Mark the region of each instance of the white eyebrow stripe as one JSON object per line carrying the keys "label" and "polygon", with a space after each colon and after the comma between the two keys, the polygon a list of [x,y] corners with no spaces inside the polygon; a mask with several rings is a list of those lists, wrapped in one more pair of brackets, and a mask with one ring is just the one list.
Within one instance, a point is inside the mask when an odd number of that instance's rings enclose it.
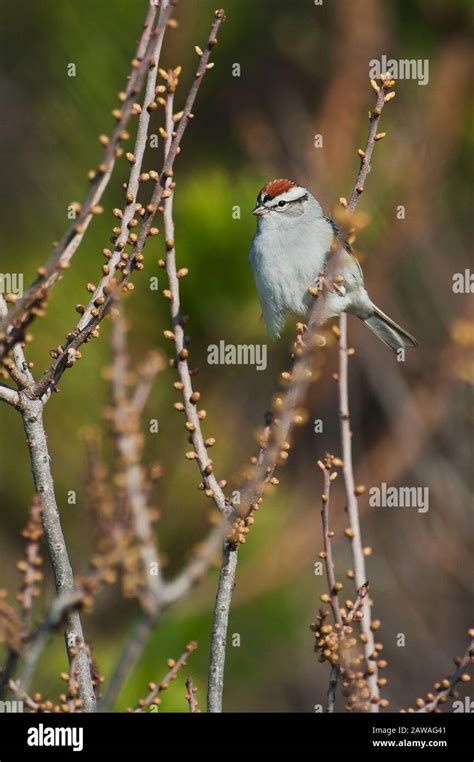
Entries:
{"label": "white eyebrow stripe", "polygon": [[278,202],[282,200],[288,202],[295,201],[301,198],[307,194],[307,190],[300,186],[296,186],[291,188],[287,191],[280,194],[267,204],[269,207],[276,206]]}

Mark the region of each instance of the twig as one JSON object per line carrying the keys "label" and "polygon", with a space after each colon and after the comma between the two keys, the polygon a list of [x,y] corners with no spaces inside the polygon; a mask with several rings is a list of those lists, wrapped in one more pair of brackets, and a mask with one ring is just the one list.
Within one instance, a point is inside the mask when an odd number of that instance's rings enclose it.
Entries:
{"label": "twig", "polygon": [[200,711],[198,707],[198,703],[195,696],[197,689],[193,687],[191,676],[186,679],[186,687],[187,693],[185,697],[189,705],[189,709],[190,713],[199,713]]}
{"label": "twig", "polygon": [[223,558],[220,573],[214,611],[211,645],[207,699],[207,710],[211,713],[222,713],[222,705],[227,632],[233,588],[234,588],[238,558],[238,548],[226,540],[224,545]]}
{"label": "twig", "polygon": [[[188,351],[186,347],[180,303],[180,288],[176,265],[175,234],[173,215],[173,194],[164,200],[163,216],[166,245],[166,269],[171,297],[170,306],[173,329],[170,337],[174,341],[176,352],[176,364],[180,379],[179,387],[182,392],[184,410],[186,417],[186,427],[194,448],[193,458],[198,463],[205,487],[223,516],[230,517],[234,511],[213,472],[213,464],[206,452],[211,443],[204,441],[197,403],[201,395],[193,389],[188,362]],[[168,90],[165,107],[167,139],[165,145],[165,167],[169,162],[169,155],[172,149],[173,114],[174,91],[176,84],[170,71],[168,77]],[[171,184],[171,178],[167,178],[165,188],[168,189]],[[169,332],[165,332],[165,336],[169,337]]]}
{"label": "twig", "polygon": [[[121,272],[120,286],[126,289],[131,272],[137,265],[148,236],[152,233],[151,225],[162,198],[166,196],[165,186],[168,179],[172,175],[174,161],[180,149],[180,144],[188,122],[193,117],[192,108],[205,73],[209,67],[208,63],[210,52],[216,41],[217,32],[225,17],[222,11],[216,11],[216,19],[212,26],[206,49],[201,58],[194,82],[190,89],[181,119],[171,144],[170,150],[146,211],[140,233],[129,257]],[[34,395],[40,398],[54,389],[67,367],[70,367],[79,347],[90,338],[99,324],[108,312],[116,295],[116,290],[111,288],[111,292],[106,296],[99,294],[99,304],[94,304],[95,295],[85,312],[89,314],[88,322],[81,320],[73,333],[69,335],[66,344],[56,361],[35,386]],[[116,267],[120,262],[120,251],[114,253],[109,265],[110,285],[116,272]],[[149,101],[144,103],[145,111]],[[128,240],[128,236],[123,240]]]}
{"label": "twig", "polygon": [[38,275],[21,299],[17,300],[6,316],[2,315],[0,326],[0,336],[5,335],[0,342],[0,359],[8,352],[14,343],[22,339],[26,328],[36,315],[42,313],[45,302],[54,286],[61,278],[64,271],[70,264],[72,258],[82,241],[94,214],[99,212],[99,203],[110,180],[119,151],[118,146],[127,136],[125,129],[132,113],[134,99],[141,89],[148,66],[148,58],[151,52],[151,43],[152,28],[157,12],[157,4],[149,4],[142,34],[132,64],[132,73],[129,79],[126,90],[121,96],[122,104],[116,115],[117,123],[110,140],[104,136],[105,150],[97,171],[93,175],[87,195],[73,224],[56,246],[53,253],[45,265],[39,269]]}
{"label": "twig", "polygon": [[[350,418],[348,388],[348,357],[347,334],[347,316],[344,312],[339,318],[339,364],[338,379],[341,441],[342,447],[343,473],[347,503],[347,509],[351,533],[351,546],[354,564],[354,573],[355,583],[358,590],[363,588],[367,579],[361,534],[359,513],[357,496],[353,470],[352,453],[352,436]],[[377,662],[372,658],[375,650],[375,641],[371,625],[371,609],[369,596],[364,596],[361,602],[363,617],[361,621],[362,630],[365,636],[364,650],[367,663],[368,676],[367,678],[371,694],[370,711],[379,712],[378,696],[379,692],[377,684],[378,678]]]}
{"label": "twig", "polygon": [[[335,623],[338,627],[338,634],[340,638],[344,636],[342,616],[341,616],[338,592],[336,585],[335,569],[332,552],[332,544],[331,539],[332,535],[329,525],[329,503],[331,479],[330,463],[323,464],[324,492],[321,497],[321,514],[323,531],[324,559],[329,591],[330,603],[334,618]],[[326,711],[333,714],[335,706],[337,686],[340,670],[340,666],[337,662],[331,665],[329,684],[327,694],[327,700]]]}
{"label": "twig", "polygon": [[435,684],[436,695],[429,693],[426,697],[427,701],[421,698],[417,699],[416,704],[416,713],[429,713],[439,711],[438,705],[445,703],[455,687],[461,681],[469,682],[470,678],[466,671],[474,664],[474,627],[469,630],[470,643],[464,655],[459,661],[457,668],[452,674]]}
{"label": "twig", "polygon": [[169,660],[168,664],[170,668],[167,674],[158,684],[152,683],[149,684],[149,693],[145,699],[140,700],[136,706],[132,709],[128,710],[133,713],[138,713],[142,712],[151,705],[159,705],[161,702],[157,695],[169,687],[169,683],[175,679],[181,668],[187,664],[187,660],[190,654],[197,649],[197,642],[191,641],[187,646],[185,650],[177,660]]}
{"label": "twig", "polygon": [[18,698],[21,701],[29,708],[34,712],[38,711],[40,707],[40,702],[34,701],[18,682],[16,682],[11,678],[8,683],[8,687]]}

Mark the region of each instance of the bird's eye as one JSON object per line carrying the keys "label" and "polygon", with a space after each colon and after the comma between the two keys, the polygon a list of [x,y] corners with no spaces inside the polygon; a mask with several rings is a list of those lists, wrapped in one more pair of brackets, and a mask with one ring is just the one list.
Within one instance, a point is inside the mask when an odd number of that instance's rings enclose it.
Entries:
{"label": "bird's eye", "polygon": [[278,202],[278,206],[280,207],[284,207],[285,206],[287,202],[283,200],[281,200]]}

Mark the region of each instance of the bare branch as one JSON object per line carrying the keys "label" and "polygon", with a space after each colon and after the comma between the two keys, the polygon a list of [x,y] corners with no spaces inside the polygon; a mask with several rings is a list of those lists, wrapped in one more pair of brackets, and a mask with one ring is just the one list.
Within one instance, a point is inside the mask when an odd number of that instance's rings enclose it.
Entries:
{"label": "bare branch", "polygon": [[207,710],[211,713],[222,713],[222,705],[224,681],[224,672],[226,652],[226,644],[228,624],[233,589],[235,585],[235,581],[238,558],[238,548],[226,541],[224,545],[223,559],[221,567],[214,611],[208,683],[207,704]]}
{"label": "bare branch", "polygon": [[[188,351],[186,347],[180,303],[180,290],[176,264],[176,255],[174,238],[175,234],[173,215],[173,194],[165,199],[163,214],[166,245],[166,267],[171,295],[170,304],[173,332],[165,331],[165,336],[174,340],[176,351],[176,365],[181,380],[177,387],[182,391],[184,411],[186,416],[186,427],[195,450],[187,456],[198,463],[205,486],[220,512],[226,517],[230,517],[234,509],[227,500],[221,487],[213,472],[213,464],[206,452],[211,442],[205,442],[202,432],[200,415],[197,406],[201,394],[193,390],[188,361]],[[173,80],[168,92],[165,106],[167,139],[165,150],[167,158],[172,149],[173,113],[174,92],[175,84]],[[166,189],[171,185],[171,178],[167,178]],[[165,165],[170,161],[166,158]]]}
{"label": "bare branch", "polygon": [[439,704],[444,704],[452,694],[454,689],[459,682],[469,682],[471,678],[466,672],[474,663],[474,627],[469,630],[470,643],[462,658],[457,660],[457,669],[450,675],[434,685],[435,694],[430,693],[424,698],[419,698],[416,702],[416,713],[423,713],[440,712]]}
{"label": "bare branch", "polygon": [[197,649],[197,642],[191,641],[187,646],[185,650],[176,661],[172,659],[168,661],[169,670],[165,677],[158,684],[152,683],[149,684],[149,693],[145,699],[140,700],[134,708],[127,711],[139,714],[152,705],[159,705],[162,700],[158,697],[160,693],[168,688],[171,681],[175,679],[180,669],[187,664],[187,660],[190,654]]}
{"label": "bare branch", "polygon": [[197,689],[193,687],[191,676],[186,679],[186,685],[187,693],[185,697],[188,702],[189,706],[189,711],[192,713],[199,713],[200,711],[198,707],[198,703],[195,696]]}
{"label": "bare branch", "polygon": [[[74,583],[73,574],[61,525],[50,465],[50,458],[43,420],[43,406],[41,400],[31,400],[22,392],[20,405],[30,458],[35,489],[41,501],[43,530],[54,575],[56,588],[58,595],[74,593]],[[88,656],[85,648],[79,648],[85,643],[80,617],[77,611],[66,612],[64,631],[66,647],[70,663],[76,646],[80,649],[77,661],[79,689],[84,711],[91,712],[95,709],[95,695]]]}
{"label": "bare branch", "polygon": [[[339,370],[338,377],[341,443],[342,448],[343,472],[350,528],[350,536],[354,567],[355,583],[358,590],[365,586],[367,579],[361,534],[358,504],[352,459],[352,435],[350,421],[348,386],[347,316],[344,312],[339,318]],[[369,596],[364,596],[361,602],[363,617],[361,621],[361,625],[365,638],[364,648],[367,664],[368,674],[367,678],[371,694],[370,710],[377,713],[379,709],[378,697],[379,693],[377,684],[378,676],[377,662],[372,659],[375,649],[375,641],[371,625],[371,609]]]}

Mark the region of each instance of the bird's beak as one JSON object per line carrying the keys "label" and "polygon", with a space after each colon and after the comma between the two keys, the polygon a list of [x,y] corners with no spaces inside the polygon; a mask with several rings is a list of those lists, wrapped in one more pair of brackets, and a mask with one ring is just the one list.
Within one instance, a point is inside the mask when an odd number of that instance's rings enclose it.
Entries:
{"label": "bird's beak", "polygon": [[261,203],[257,203],[257,204],[252,212],[253,215],[258,216],[263,216],[269,213],[270,210],[262,204]]}

